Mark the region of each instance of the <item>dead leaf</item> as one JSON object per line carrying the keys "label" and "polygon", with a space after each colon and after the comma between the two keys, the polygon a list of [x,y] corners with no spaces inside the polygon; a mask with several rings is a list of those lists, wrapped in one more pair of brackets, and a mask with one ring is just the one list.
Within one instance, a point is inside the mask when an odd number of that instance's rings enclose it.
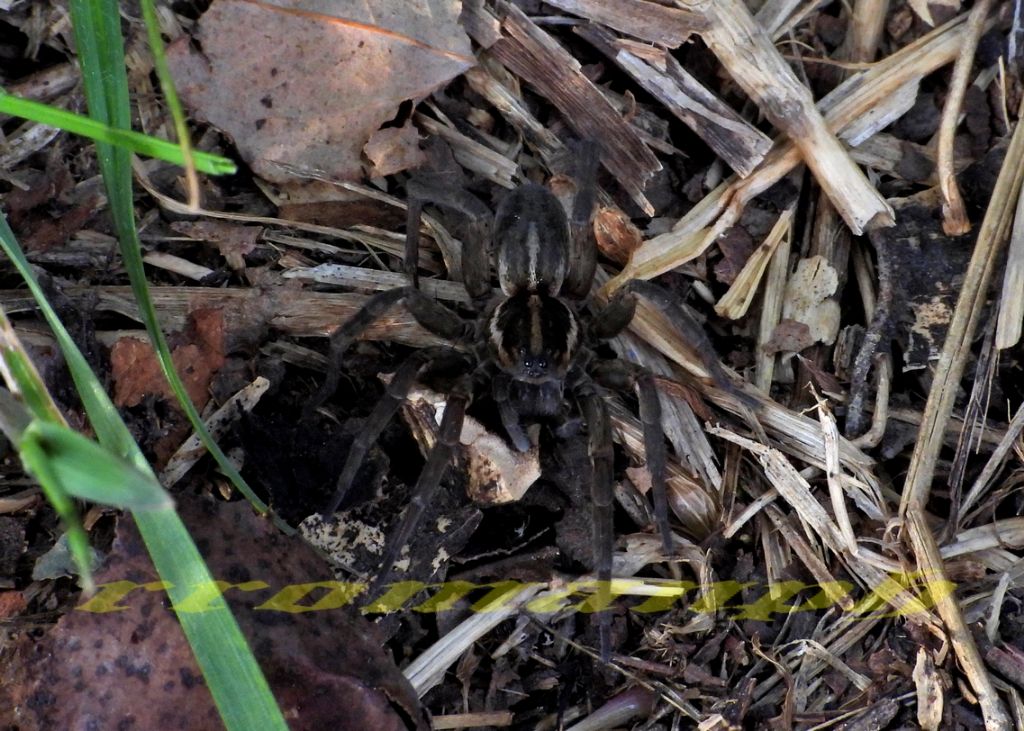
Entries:
{"label": "dead leaf", "polygon": [[783,319],[790,319],[807,325],[812,342],[833,343],[837,335],[840,319],[840,307],[833,297],[838,287],[838,276],[835,270],[823,256],[812,256],[801,260],[787,283],[782,315]]}
{"label": "dead leaf", "polygon": [[196,114],[231,135],[243,157],[260,176],[283,183],[292,177],[274,162],[316,171],[330,178],[352,180],[362,177],[362,149],[381,125],[394,117],[402,101],[422,99],[476,63],[467,37],[458,22],[461,3],[454,0],[428,0],[420,3],[341,0],[330,2],[278,0],[272,4],[232,0],[216,0],[199,20],[195,39],[202,49],[201,54],[185,37],[167,49],[171,67],[183,97]]}
{"label": "dead leaf", "polygon": [[[172,349],[172,359],[190,397],[197,408],[202,409],[209,399],[209,388],[214,376],[224,362],[224,320],[221,310],[208,308],[194,311],[189,317],[189,325],[183,337],[186,341]],[[111,350],[111,366],[114,383],[114,403],[119,407],[132,407],[137,405],[147,396],[154,395],[173,402],[174,396],[161,370],[152,347],[148,342],[127,336],[116,342]]]}
{"label": "dead leaf", "polygon": [[752,235],[744,228],[737,225],[727,230],[718,240],[717,243],[723,255],[722,259],[715,264],[714,269],[716,278],[723,283],[731,285],[735,280],[754,251],[754,241]]}
{"label": "dead leaf", "polygon": [[935,731],[939,729],[942,721],[944,696],[941,681],[937,673],[934,662],[928,650],[923,647],[919,647],[913,677],[917,690],[917,710],[918,721],[924,731]]}
{"label": "dead leaf", "polygon": [[811,335],[810,328],[804,323],[789,319],[783,319],[775,328],[770,339],[763,346],[766,353],[773,354],[781,352],[792,353],[798,352],[812,345],[815,341]]}
{"label": "dead leaf", "polygon": [[411,122],[407,122],[402,128],[391,127],[382,129],[374,133],[364,148],[364,152],[372,164],[370,176],[388,176],[407,169],[418,168],[426,162],[426,154],[419,148],[419,133]]}
{"label": "dead leaf", "polygon": [[22,591],[13,590],[9,591],[0,592],[0,620],[9,619],[21,614],[27,607],[27,601]]}
{"label": "dead leaf", "polygon": [[597,244],[602,254],[611,260],[621,265],[629,261],[630,256],[643,243],[643,234],[632,222],[626,214],[619,208],[607,208],[601,207],[595,216],[594,225],[594,232]]}
{"label": "dead leaf", "polygon": [[[281,535],[270,522],[257,517],[245,502],[226,504],[192,498],[179,501],[179,509],[216,579],[236,584],[265,581],[267,588],[237,588],[225,593],[292,731],[332,728],[340,731],[371,728],[398,731],[429,728],[413,691],[384,650],[372,624],[344,608],[319,611],[296,611],[297,599],[283,609],[257,609],[285,587],[331,580],[330,567],[303,541]],[[4,667],[4,702],[0,702],[0,722],[15,724],[21,731],[82,728],[186,728],[200,731],[224,729],[165,593],[137,589],[117,603],[126,609],[104,612],[70,611],[42,638],[26,635],[20,640],[13,659]],[[124,517],[112,553],[96,578],[98,584],[127,580],[141,585],[158,579],[133,523]],[[322,600],[328,585],[312,597]]]}
{"label": "dead leaf", "polygon": [[[519,453],[504,438],[487,430],[477,419],[467,414],[464,420],[460,437],[466,459],[467,493],[474,502],[483,505],[496,505],[518,501],[541,476],[539,451],[536,445],[527,453]],[[417,386],[412,389],[407,397],[409,404],[402,410],[415,435],[429,449],[433,448],[434,432],[443,417],[446,400],[444,396],[428,388]],[[423,413],[431,423],[418,423]]]}
{"label": "dead leaf", "polygon": [[244,256],[252,252],[264,230],[260,226],[246,226],[220,221],[179,221],[171,224],[171,229],[188,237],[214,244],[233,270],[241,270],[245,268]]}

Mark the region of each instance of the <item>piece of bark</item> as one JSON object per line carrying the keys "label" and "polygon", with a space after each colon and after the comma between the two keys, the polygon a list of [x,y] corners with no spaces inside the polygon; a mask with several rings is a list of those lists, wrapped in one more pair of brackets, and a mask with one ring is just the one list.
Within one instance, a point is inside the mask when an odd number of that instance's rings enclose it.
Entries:
{"label": "piece of bark", "polygon": [[531,85],[561,112],[566,122],[583,138],[598,141],[602,148],[601,161],[647,215],[654,215],[654,208],[644,195],[647,182],[661,168],[661,164],[619,112],[614,109],[601,92],[582,72],[579,62],[547,33],[536,25],[521,10],[505,2],[501,6],[505,14],[501,25],[506,36],[490,50],[500,62]]}
{"label": "piece of bark", "polygon": [[575,28],[576,32],[610,58],[694,132],[739,175],[744,177],[752,172],[771,148],[772,140],[745,120],[691,75],[666,50],[654,48],[633,48],[633,44],[619,40],[601,27],[592,24]]}

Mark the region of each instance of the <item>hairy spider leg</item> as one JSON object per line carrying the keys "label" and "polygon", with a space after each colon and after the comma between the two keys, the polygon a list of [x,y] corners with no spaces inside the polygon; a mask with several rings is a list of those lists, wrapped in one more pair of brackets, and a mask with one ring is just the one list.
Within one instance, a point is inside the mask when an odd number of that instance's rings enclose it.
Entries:
{"label": "hairy spider leg", "polygon": [[593,141],[584,141],[575,145],[576,170],[575,175],[577,190],[570,219],[570,246],[568,271],[560,294],[576,300],[584,300],[592,286],[597,266],[597,246],[594,238],[592,221],[597,195],[597,175],[599,160],[599,146]]}
{"label": "hairy spider leg", "polygon": [[397,530],[388,537],[380,569],[369,590],[370,595],[376,594],[387,580],[395,563],[431,501],[451,461],[459,442],[466,411],[472,400],[475,385],[489,375],[486,367],[480,366],[472,373],[461,375],[450,392],[438,432],[437,440],[413,489],[410,502]]}
{"label": "hairy spider leg", "polygon": [[425,295],[413,287],[407,286],[381,292],[370,297],[354,315],[334,331],[330,338],[329,363],[325,379],[321,387],[308,403],[303,418],[308,419],[336,391],[340,376],[340,367],[345,353],[355,340],[374,322],[400,301],[419,324],[438,337],[454,342],[462,342],[471,337],[472,328],[455,312]]}
{"label": "hairy spider leg", "polygon": [[[598,607],[606,608],[611,602],[613,527],[613,466],[614,454],[610,421],[600,388],[585,374],[572,387],[572,391],[584,415],[588,430],[588,451],[592,465],[591,496],[593,511],[594,562],[598,580],[597,592],[595,598]],[[611,613],[609,609],[603,609],[597,613],[601,661],[609,662],[611,647]]]}
{"label": "hairy spider leg", "polygon": [[622,321],[624,312],[630,312],[628,319],[619,331],[629,324],[635,314],[635,298],[638,294],[655,307],[670,321],[675,324],[679,332],[689,344],[710,376],[715,385],[731,394],[747,406],[756,406],[757,401],[734,385],[718,358],[716,350],[701,325],[686,310],[674,295],[658,285],[645,280],[630,280],[616,291],[606,307],[602,318],[595,318],[595,324],[602,328],[601,319],[606,319],[608,324],[618,325]]}
{"label": "hairy spider leg", "polygon": [[669,510],[667,496],[667,453],[664,430],[662,426],[662,410],[653,375],[642,366],[622,361],[598,363],[590,373],[598,383],[604,387],[620,391],[635,390],[638,400],[646,459],[646,467],[651,479],[651,491],[653,495],[656,522],[661,536],[665,555],[668,559],[674,555],[673,539],[669,519]]}
{"label": "hairy spider leg", "polygon": [[[408,182],[408,210],[405,251],[405,269],[414,286],[418,286],[417,266],[419,253],[420,223],[424,203],[433,203],[460,213],[468,220],[463,236],[461,262],[462,280],[476,308],[481,310],[492,296],[492,286],[490,280],[490,252],[489,248],[492,214],[485,204],[474,195],[463,189],[457,174],[447,171],[448,159],[443,159],[439,164],[447,167],[440,172],[416,173]],[[449,149],[446,156],[452,156]],[[449,164],[455,165],[452,159]]]}
{"label": "hairy spider leg", "polygon": [[424,366],[448,355],[462,355],[456,350],[443,346],[420,349],[411,354],[396,370],[386,388],[383,398],[378,402],[353,441],[348,454],[342,471],[336,483],[335,492],[328,507],[323,511],[324,515],[329,516],[335,513],[351,486],[370,448],[376,443],[384,429],[405,400]]}

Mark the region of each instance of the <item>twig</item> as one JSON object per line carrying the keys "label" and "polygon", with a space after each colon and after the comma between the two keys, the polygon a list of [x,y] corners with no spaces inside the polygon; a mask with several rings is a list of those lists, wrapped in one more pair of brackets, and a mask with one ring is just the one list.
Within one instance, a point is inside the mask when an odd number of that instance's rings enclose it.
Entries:
{"label": "twig", "polygon": [[948,236],[965,235],[971,228],[956,181],[953,166],[955,133],[957,128],[975,52],[991,8],[991,0],[977,0],[968,16],[965,35],[954,69],[941,119],[938,137],[938,164],[937,171],[943,199],[943,230]]}
{"label": "twig", "polygon": [[[972,689],[977,696],[988,731],[1009,731],[1013,726],[1011,720],[992,683],[972,635],[964,620],[962,612],[954,592],[934,592],[935,605],[946,627],[955,653]],[[928,526],[924,511],[916,509],[908,513],[906,526],[918,563],[919,574],[926,583],[947,581],[942,561],[934,536]]]}

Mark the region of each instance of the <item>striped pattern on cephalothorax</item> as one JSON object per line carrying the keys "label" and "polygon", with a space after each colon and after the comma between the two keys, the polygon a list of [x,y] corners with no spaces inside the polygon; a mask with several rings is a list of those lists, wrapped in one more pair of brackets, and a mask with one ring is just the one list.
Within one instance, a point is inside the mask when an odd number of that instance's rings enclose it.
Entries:
{"label": "striped pattern on cephalothorax", "polygon": [[516,379],[534,383],[563,379],[574,358],[580,344],[581,332],[577,315],[567,303],[555,296],[523,290],[498,304],[487,323],[487,335],[494,358],[502,369]]}

